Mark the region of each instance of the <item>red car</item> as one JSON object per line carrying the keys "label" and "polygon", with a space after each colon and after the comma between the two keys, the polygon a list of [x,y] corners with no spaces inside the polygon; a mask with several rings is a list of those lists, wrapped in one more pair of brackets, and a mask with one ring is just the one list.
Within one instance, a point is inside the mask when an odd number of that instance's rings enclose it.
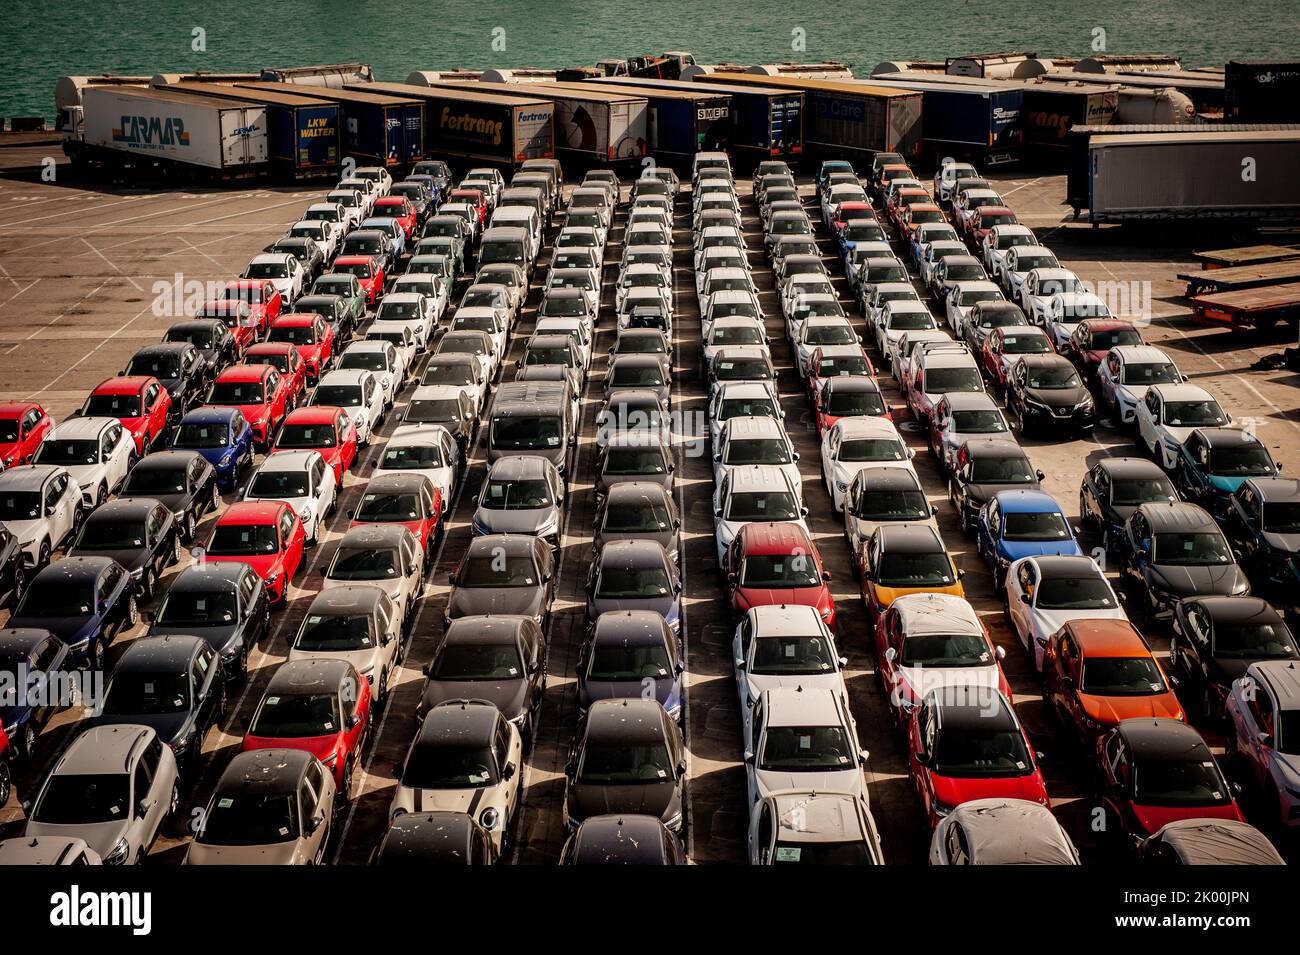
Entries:
{"label": "red car", "polygon": [[281,665],[272,676],[254,714],[241,746],[242,751],[283,748],[309,751],[323,762],[333,774],[339,798],[346,803],[352,796],[352,784],[370,728],[372,712],[372,691],[368,681],[346,660],[318,658],[289,661]]}
{"label": "red car", "polygon": [[94,389],[81,409],[79,414],[89,417],[109,417],[118,419],[135,440],[137,453],[142,456],[161,440],[166,431],[173,408],[169,393],[157,378],[150,376],[129,376],[121,375],[106,380]]}
{"label": "red car", "polygon": [[465,203],[474,207],[478,217],[480,228],[485,227],[492,211],[491,206],[490,194],[486,186],[475,186],[471,184],[466,184],[451,191],[450,196],[446,201],[452,203]]}
{"label": "red car", "polygon": [[993,329],[986,337],[982,348],[981,359],[985,372],[999,394],[1004,394],[1008,376],[1012,367],[1021,355],[1052,354],[1055,350],[1050,336],[1038,326],[1008,326]]}
{"label": "red car", "polygon": [[1108,833],[1124,832],[1135,840],[1147,838],[1172,821],[1213,818],[1245,821],[1235,800],[1234,791],[1205,742],[1195,729],[1173,718],[1142,718],[1122,720],[1116,728],[1098,738],[1095,751],[1102,777],[1100,796]]}
{"label": "red car", "polygon": [[217,518],[203,558],[210,561],[247,563],[264,580],[271,604],[283,603],[289,582],[297,573],[303,561],[306,533],[292,506],[282,502],[259,500],[236,502]]}
{"label": "red car", "polygon": [[318,313],[288,313],[282,315],[273,322],[268,333],[267,342],[293,343],[305,364],[307,383],[313,387],[333,359],[334,347],[334,332],[328,321]]}
{"label": "red car", "polygon": [[419,540],[426,555],[430,553],[438,531],[442,508],[442,494],[425,475],[413,472],[389,472],[373,477],[365,487],[361,501],[353,515],[351,527],[379,523],[398,523],[408,528]]}
{"label": "red car", "polygon": [[225,299],[205,303],[196,311],[195,318],[220,320],[227,326],[235,345],[236,353],[241,354],[251,345],[257,341],[260,333],[259,318],[248,303],[241,300]]}
{"label": "red car", "polygon": [[847,201],[839,204],[835,210],[835,216],[831,225],[832,232],[836,235],[849,223],[857,221],[877,221],[877,213],[870,203],[858,201]]}
{"label": "red car", "polygon": [[279,431],[272,451],[317,450],[334,470],[336,486],[341,489],[345,470],[351,467],[356,458],[358,441],[355,425],[341,408],[317,405],[297,408],[287,416]]}
{"label": "red car", "polygon": [[416,228],[416,212],[409,200],[402,196],[394,196],[390,195],[377,200],[373,208],[372,216],[384,216],[396,219],[402,227],[406,240],[410,240]]}
{"label": "red car", "polygon": [[283,342],[261,342],[250,347],[243,357],[243,363],[249,365],[264,365],[272,367],[279,371],[288,381],[289,398],[287,403],[290,408],[295,407],[305,399],[307,387],[307,369],[299,350],[295,345]]}
{"label": "red car", "polygon": [[998,205],[979,207],[971,216],[966,237],[968,244],[975,250],[977,255],[981,254],[984,241],[995,226],[1020,224],[1018,218],[1010,208]]}
{"label": "red car", "polygon": [[971,800],[987,798],[1014,798],[1051,806],[1034,751],[1012,707],[1001,692],[989,688],[956,686],[934,689],[927,694],[908,725],[909,753],[909,774],[931,829],[953,808]]}
{"label": "red car", "polygon": [[289,399],[291,385],[288,377],[269,365],[241,364],[228,367],[220,373],[209,392],[205,405],[239,408],[253,430],[255,442],[263,448],[268,447],[277,428],[290,410]]}
{"label": "red car", "polygon": [[901,232],[905,232],[903,220],[906,209],[911,205],[932,204],[932,197],[924,188],[916,187],[906,187],[897,191],[889,205],[887,210],[890,220]]}
{"label": "red car", "polygon": [[332,272],[347,273],[356,276],[366,295],[366,305],[373,308],[383,293],[385,285],[385,274],[382,266],[377,259],[371,256],[341,256],[336,258],[331,268]]}
{"label": "red car", "polygon": [[819,347],[810,354],[805,372],[808,394],[814,405],[818,404],[822,390],[827,382],[836,378],[855,376],[875,377],[875,370],[864,349],[845,346],[830,346],[836,350],[831,354],[826,354],[823,347]]}
{"label": "red car", "polygon": [[1071,335],[1067,348],[1067,355],[1086,378],[1092,379],[1109,350],[1117,345],[1140,345],[1144,343],[1141,333],[1137,327],[1128,321],[1111,318],[1089,318],[1079,323]]}
{"label": "red car", "polygon": [[54,426],[53,420],[39,404],[27,402],[0,402],[0,470],[30,463],[34,453]]}
{"label": "red car", "polygon": [[830,378],[821,389],[816,405],[816,424],[819,436],[824,435],[826,431],[842,418],[854,416],[873,416],[892,421],[892,414],[882,395],[878,381],[874,378],[862,375]]}
{"label": "red car", "polygon": [[781,604],[805,605],[815,607],[828,627],[834,629],[836,614],[834,602],[827,584],[831,578],[830,572],[825,570],[818,550],[805,529],[799,524],[788,522],[755,522],[742,525],[726,554],[724,567],[732,610],[736,616],[744,616],[751,607]]}
{"label": "red car", "polygon": [[248,304],[251,316],[255,322],[259,338],[263,335],[268,327],[281,313],[283,306],[282,295],[271,282],[257,279],[239,279],[227,283],[224,296],[228,300],[242,301]]}

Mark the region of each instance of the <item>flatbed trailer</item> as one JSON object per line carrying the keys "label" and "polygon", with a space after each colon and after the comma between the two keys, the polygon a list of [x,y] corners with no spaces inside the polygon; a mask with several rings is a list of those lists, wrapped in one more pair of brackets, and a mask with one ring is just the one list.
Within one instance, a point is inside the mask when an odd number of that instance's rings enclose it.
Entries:
{"label": "flatbed trailer", "polygon": [[1261,244],[1259,245],[1192,253],[1192,257],[1202,262],[1202,270],[1212,270],[1252,265],[1261,265],[1293,259],[1300,259],[1300,247]]}
{"label": "flatbed trailer", "polygon": [[1264,264],[1254,264],[1185,273],[1181,273],[1176,277],[1188,283],[1187,295],[1194,296],[1208,291],[1217,292],[1235,291],[1296,281],[1300,281],[1300,259],[1288,259]]}
{"label": "flatbed trailer", "polygon": [[1230,325],[1234,330],[1253,326],[1266,331],[1282,321],[1295,321],[1300,315],[1300,281],[1253,288],[1203,294],[1192,298],[1194,320],[1207,324]]}

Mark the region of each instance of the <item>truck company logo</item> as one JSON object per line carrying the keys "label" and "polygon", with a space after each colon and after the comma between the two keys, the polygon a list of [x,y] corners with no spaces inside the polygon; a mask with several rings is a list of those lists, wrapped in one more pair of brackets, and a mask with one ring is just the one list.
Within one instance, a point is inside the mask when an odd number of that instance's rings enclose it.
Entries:
{"label": "truck company logo", "polygon": [[1029,129],[1048,134],[1039,136],[1040,139],[1049,139],[1054,137],[1050,134],[1054,132],[1056,139],[1064,139],[1073,121],[1069,115],[1041,110],[1026,112],[1026,124]]}
{"label": "truck company logo", "polygon": [[843,120],[853,122],[862,122],[865,117],[865,112],[861,102],[824,96],[818,96],[811,104],[812,112],[819,118]]}
{"label": "truck company logo", "polygon": [[120,127],[115,127],[112,132],[113,141],[129,145],[155,149],[167,146],[177,146],[188,147],[191,139],[182,119],[178,117],[167,118],[123,115],[120,120]]}
{"label": "truck company logo", "polygon": [[1020,116],[1020,109],[1010,109],[1003,107],[994,107],[993,114],[994,119],[1000,123],[1009,123],[1013,122]]}
{"label": "truck company logo", "polygon": [[467,113],[453,114],[450,107],[444,106],[440,115],[440,124],[441,128],[457,132],[472,134],[489,139],[493,145],[501,144],[502,128],[502,123],[489,120]]}
{"label": "truck company logo", "polygon": [[550,121],[553,114],[550,112],[537,112],[535,113],[522,113],[518,116],[520,125],[543,123]]}
{"label": "truck company logo", "polygon": [[334,125],[330,120],[322,117],[309,118],[301,133],[301,138],[312,138],[333,137],[335,133]]}
{"label": "truck company logo", "polygon": [[729,117],[729,107],[722,106],[713,108],[702,108],[697,110],[697,120],[703,120],[707,121],[723,119]]}

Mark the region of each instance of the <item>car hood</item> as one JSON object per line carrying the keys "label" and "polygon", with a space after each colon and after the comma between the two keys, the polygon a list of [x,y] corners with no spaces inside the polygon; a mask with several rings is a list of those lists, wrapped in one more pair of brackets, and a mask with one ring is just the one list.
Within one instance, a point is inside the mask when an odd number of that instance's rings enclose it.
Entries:
{"label": "car hood", "polygon": [[435,679],[428,679],[418,708],[421,714],[446,701],[470,698],[485,700],[494,704],[509,721],[521,715],[527,696],[527,682],[523,679],[501,680],[447,681]]}
{"label": "car hood", "polygon": [[246,846],[222,846],[191,843],[185,861],[185,865],[289,865],[295,862],[298,846],[297,840],[280,843]]}
{"label": "car hood", "polygon": [[1271,547],[1278,550],[1294,553],[1300,550],[1300,534],[1281,534],[1269,532],[1264,532],[1262,536],[1265,542]]}
{"label": "car hood", "polygon": [[79,486],[83,487],[91,483],[103,475],[105,470],[105,464],[63,465],[72,478]]}
{"label": "car hood", "polygon": [[615,599],[595,597],[590,598],[591,610],[589,616],[593,619],[603,613],[611,611],[632,611],[647,610],[654,611],[666,618],[671,617],[678,601],[677,595],[671,593],[660,597],[648,598]]}
{"label": "car hood", "polygon": [[1183,711],[1172,691],[1139,696],[1099,696],[1080,693],[1079,698],[1085,712],[1094,722],[1112,726],[1125,719],[1134,718],[1162,718],[1179,719],[1183,717]]}
{"label": "car hood", "polygon": [[548,524],[555,525],[558,512],[552,507],[515,510],[480,508],[475,512],[474,521],[490,533],[507,533],[533,535]]}
{"label": "car hood", "polygon": [[[622,532],[598,533],[596,537],[596,543],[603,546],[603,544],[613,540],[651,540],[659,543],[670,556],[678,547],[678,536],[676,530],[667,530],[660,532]],[[735,525],[730,528],[733,537],[734,535]],[[597,545],[596,550],[601,548]]]}
{"label": "car hood", "polygon": [[53,618],[30,618],[12,617],[6,626],[14,628],[33,627],[48,630],[75,649],[89,637],[97,632],[100,618],[96,615]]}
{"label": "car hood", "polygon": [[1052,408],[1072,408],[1082,401],[1087,394],[1086,389],[1082,386],[1075,388],[1038,389],[1032,388],[1026,388],[1026,397],[1031,400],[1039,402]]}
{"label": "car hood", "polygon": [[1050,541],[1001,541],[1001,549],[1005,551],[1011,560],[1032,556],[1077,556],[1083,553],[1075,541],[1067,538]]}
{"label": "car hood", "polygon": [[129,828],[127,820],[81,825],[59,825],[28,822],[23,832],[24,836],[46,836],[83,839],[102,859],[107,857]]}
{"label": "car hood", "polygon": [[1175,807],[1134,804],[1130,805],[1143,835],[1152,835],[1169,823],[1186,819],[1227,819],[1238,820],[1242,818],[1234,802],[1221,806],[1183,806]]}
{"label": "car hood", "polygon": [[153,728],[161,740],[168,745],[177,741],[190,726],[192,713],[188,712],[165,714],[104,714],[96,716],[87,724],[91,726],[116,725],[143,725]]}
{"label": "car hood", "polygon": [[1244,476],[1229,476],[1213,474],[1205,474],[1206,478],[1213,489],[1221,494],[1226,495],[1235,492],[1248,478]]}
{"label": "car hood", "polygon": [[777,792],[783,790],[796,790],[846,793],[855,794],[863,790],[863,775],[855,753],[850,753],[845,757],[848,761],[841,770],[808,771],[787,771],[760,769],[755,770],[757,781],[766,792]]}
{"label": "car hood", "polygon": [[423,789],[400,787],[394,801],[394,806],[400,806],[414,812],[432,812],[437,811],[462,813],[477,815],[480,810],[490,804],[490,788],[473,787],[450,789]]}
{"label": "car hood", "polygon": [[473,588],[456,587],[453,591],[448,603],[447,614],[453,618],[463,616],[487,614],[536,616],[542,613],[543,591],[540,587]]}
{"label": "car hood", "polygon": [[1017,776],[993,777],[947,777],[932,773],[931,778],[936,799],[945,805],[954,806],[973,799],[990,798],[1018,798],[1041,804],[1046,798],[1041,779],[1037,773],[1031,772]]}
{"label": "car hood", "polygon": [[149,495],[163,505],[174,514],[178,514],[185,509],[191,498],[184,491],[170,494],[155,494]]}
{"label": "car hood", "polygon": [[989,500],[994,495],[1003,490],[1038,490],[1040,486],[1038,481],[1013,484],[981,483],[967,483],[964,488],[967,498],[973,501],[984,502]]}
{"label": "car hood", "polygon": [[242,751],[249,751],[272,748],[281,748],[299,750],[309,752],[323,760],[337,751],[340,740],[340,733],[326,736],[293,738],[266,738],[253,736],[250,732],[243,740]]}
{"label": "car hood", "polygon": [[1182,566],[1156,565],[1151,568],[1152,575],[1163,581],[1169,591],[1179,597],[1216,595],[1229,596],[1242,592],[1242,587],[1249,582],[1239,566],[1233,563],[1222,565],[1186,567]]}
{"label": "car hood", "polygon": [[614,813],[631,813],[651,815],[663,819],[669,818],[679,810],[680,802],[676,780],[667,779],[661,782],[631,785],[599,785],[572,783],[567,799],[570,815],[581,818]]}

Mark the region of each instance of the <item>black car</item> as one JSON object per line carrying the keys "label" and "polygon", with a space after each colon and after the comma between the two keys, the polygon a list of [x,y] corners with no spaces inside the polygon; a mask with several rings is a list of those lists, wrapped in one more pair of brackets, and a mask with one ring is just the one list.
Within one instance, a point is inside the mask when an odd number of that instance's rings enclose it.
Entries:
{"label": "black car", "polygon": [[999,491],[1008,489],[1019,490],[1037,490],[1045,476],[1041,470],[1035,470],[1023,450],[1015,441],[1004,439],[979,439],[966,441],[957,451],[949,484],[949,501],[957,511],[963,532],[969,533],[977,527],[981,508]]}
{"label": "black car", "polygon": [[1017,417],[1022,433],[1036,429],[1052,432],[1069,429],[1077,433],[1090,432],[1097,424],[1094,401],[1074,366],[1067,358],[1057,354],[1025,355],[1017,360],[1009,373],[1006,400],[1008,409]]}
{"label": "black car", "polygon": [[214,562],[188,567],[176,576],[164,595],[162,604],[152,616],[148,635],[189,634],[203,637],[219,655],[222,667],[229,681],[241,681],[246,677],[249,651],[269,634],[269,601],[262,578],[248,565],[238,562]]}
{"label": "black car", "polygon": [[582,822],[563,847],[559,865],[685,865],[686,857],[676,836],[656,817],[639,814],[611,814],[589,817]]}
{"label": "black car", "polygon": [[26,582],[26,570],[22,547],[17,537],[10,532],[4,525],[0,523],[0,606],[7,606],[12,610],[20,598]]}
{"label": "black car", "polygon": [[130,376],[151,376],[159,379],[170,395],[173,408],[173,417],[178,417],[205,393],[213,375],[210,371],[208,361],[195,345],[187,342],[172,342],[168,341],[144,346],[135,353],[120,374]]}
{"label": "black car", "polygon": [[670,451],[656,436],[634,435],[614,435],[606,447],[599,451],[595,466],[595,488],[597,500],[602,500],[616,484],[628,482],[647,482],[661,484],[671,495],[674,485],[675,464]]}
{"label": "black car", "polygon": [[491,835],[476,818],[466,813],[447,811],[404,813],[393,819],[388,830],[370,860],[372,865],[416,865],[452,866],[497,864],[498,854]]}
{"label": "black car", "polygon": [[423,399],[413,396],[401,418],[404,424],[435,424],[445,428],[458,443],[463,461],[469,458],[468,451],[476,440],[480,417],[469,395],[462,391],[454,398],[439,398]]}
{"label": "black car", "polygon": [[1224,717],[1224,707],[1233,682],[1243,677],[1251,663],[1267,660],[1300,660],[1300,648],[1280,613],[1264,600],[1254,596],[1220,597],[1189,597],[1174,607],[1170,651],[1170,661],[1181,679],[1180,694],[1197,706],[1202,716],[1217,721]]}
{"label": "black car", "polygon": [[196,528],[203,516],[217,504],[216,473],[212,466],[198,452],[181,450],[152,452],[137,462],[127,477],[120,492],[123,498],[147,498],[158,501],[171,512],[180,531],[180,538],[187,543],[194,541]]}
{"label": "black car", "polygon": [[301,263],[306,275],[305,288],[309,286],[325,269],[326,261],[324,253],[320,246],[311,238],[304,236],[285,235],[273,243],[263,248],[263,253],[291,255]]}
{"label": "black car", "polygon": [[386,276],[392,271],[395,265],[394,246],[389,234],[377,229],[360,229],[350,233],[343,241],[337,256],[341,257],[358,256],[372,257],[377,260]]}
{"label": "black car", "polygon": [[388,195],[405,197],[410,203],[416,213],[417,225],[417,232],[422,233],[426,222],[433,210],[430,193],[420,182],[402,181],[393,184]]}
{"label": "black car", "polygon": [[1082,523],[1090,526],[1102,535],[1103,544],[1109,551],[1114,549],[1128,519],[1139,506],[1146,503],[1166,503],[1179,500],[1176,489],[1161,467],[1148,458],[1126,457],[1108,457],[1085,472],[1079,491],[1079,506]]}
{"label": "black car", "polygon": [[225,714],[227,703],[226,684],[216,651],[202,637],[179,635],[140,638],[129,643],[112,671],[99,712],[88,723],[92,726],[125,724],[150,726],[172,750],[181,773],[197,765],[205,735]]}
{"label": "black car", "polygon": [[578,691],[578,712],[581,717],[597,699],[655,698],[673,718],[680,718],[683,712],[682,679],[684,668],[680,653],[680,642],[659,613],[647,610],[632,611],[612,611],[601,614],[589,629],[580,651],[577,665]]}
{"label": "black car", "polygon": [[170,343],[188,343],[196,347],[206,363],[209,380],[223,368],[237,358],[237,347],[234,339],[225,323],[218,319],[192,319],[178,322],[168,328],[163,340]]}
{"label": "black car", "polygon": [[181,552],[180,526],[169,509],[155,498],[121,498],[102,505],[84,519],[77,535],[68,551],[69,556],[102,556],[111,558],[125,568],[137,584],[143,599],[150,599],[155,592],[158,580],[167,567],[180,560]]}
{"label": "black car", "polygon": [[79,663],[84,663],[95,669],[102,667],[104,652],[119,632],[135,626],[139,618],[135,586],[129,573],[113,559],[101,556],[72,556],[50,563],[31,579],[7,625],[14,629],[47,629],[66,643]]}
{"label": "black car", "polygon": [[1241,563],[1258,583],[1268,585],[1277,590],[1286,589],[1294,580],[1290,563],[1300,551],[1300,480],[1276,477],[1250,479],[1244,482],[1233,493],[1227,516],[1221,523]]}
{"label": "black car", "polygon": [[313,313],[320,314],[330,323],[335,335],[334,351],[336,355],[352,337],[355,330],[353,317],[342,296],[331,294],[320,293],[306,295],[295,301],[294,308],[295,313]]}
{"label": "black car", "polygon": [[0,674],[5,674],[7,685],[0,689],[0,726],[18,753],[30,759],[34,754],[39,736],[49,720],[61,710],[78,703],[77,684],[66,678],[76,666],[66,643],[48,630],[37,628],[0,630]]}

